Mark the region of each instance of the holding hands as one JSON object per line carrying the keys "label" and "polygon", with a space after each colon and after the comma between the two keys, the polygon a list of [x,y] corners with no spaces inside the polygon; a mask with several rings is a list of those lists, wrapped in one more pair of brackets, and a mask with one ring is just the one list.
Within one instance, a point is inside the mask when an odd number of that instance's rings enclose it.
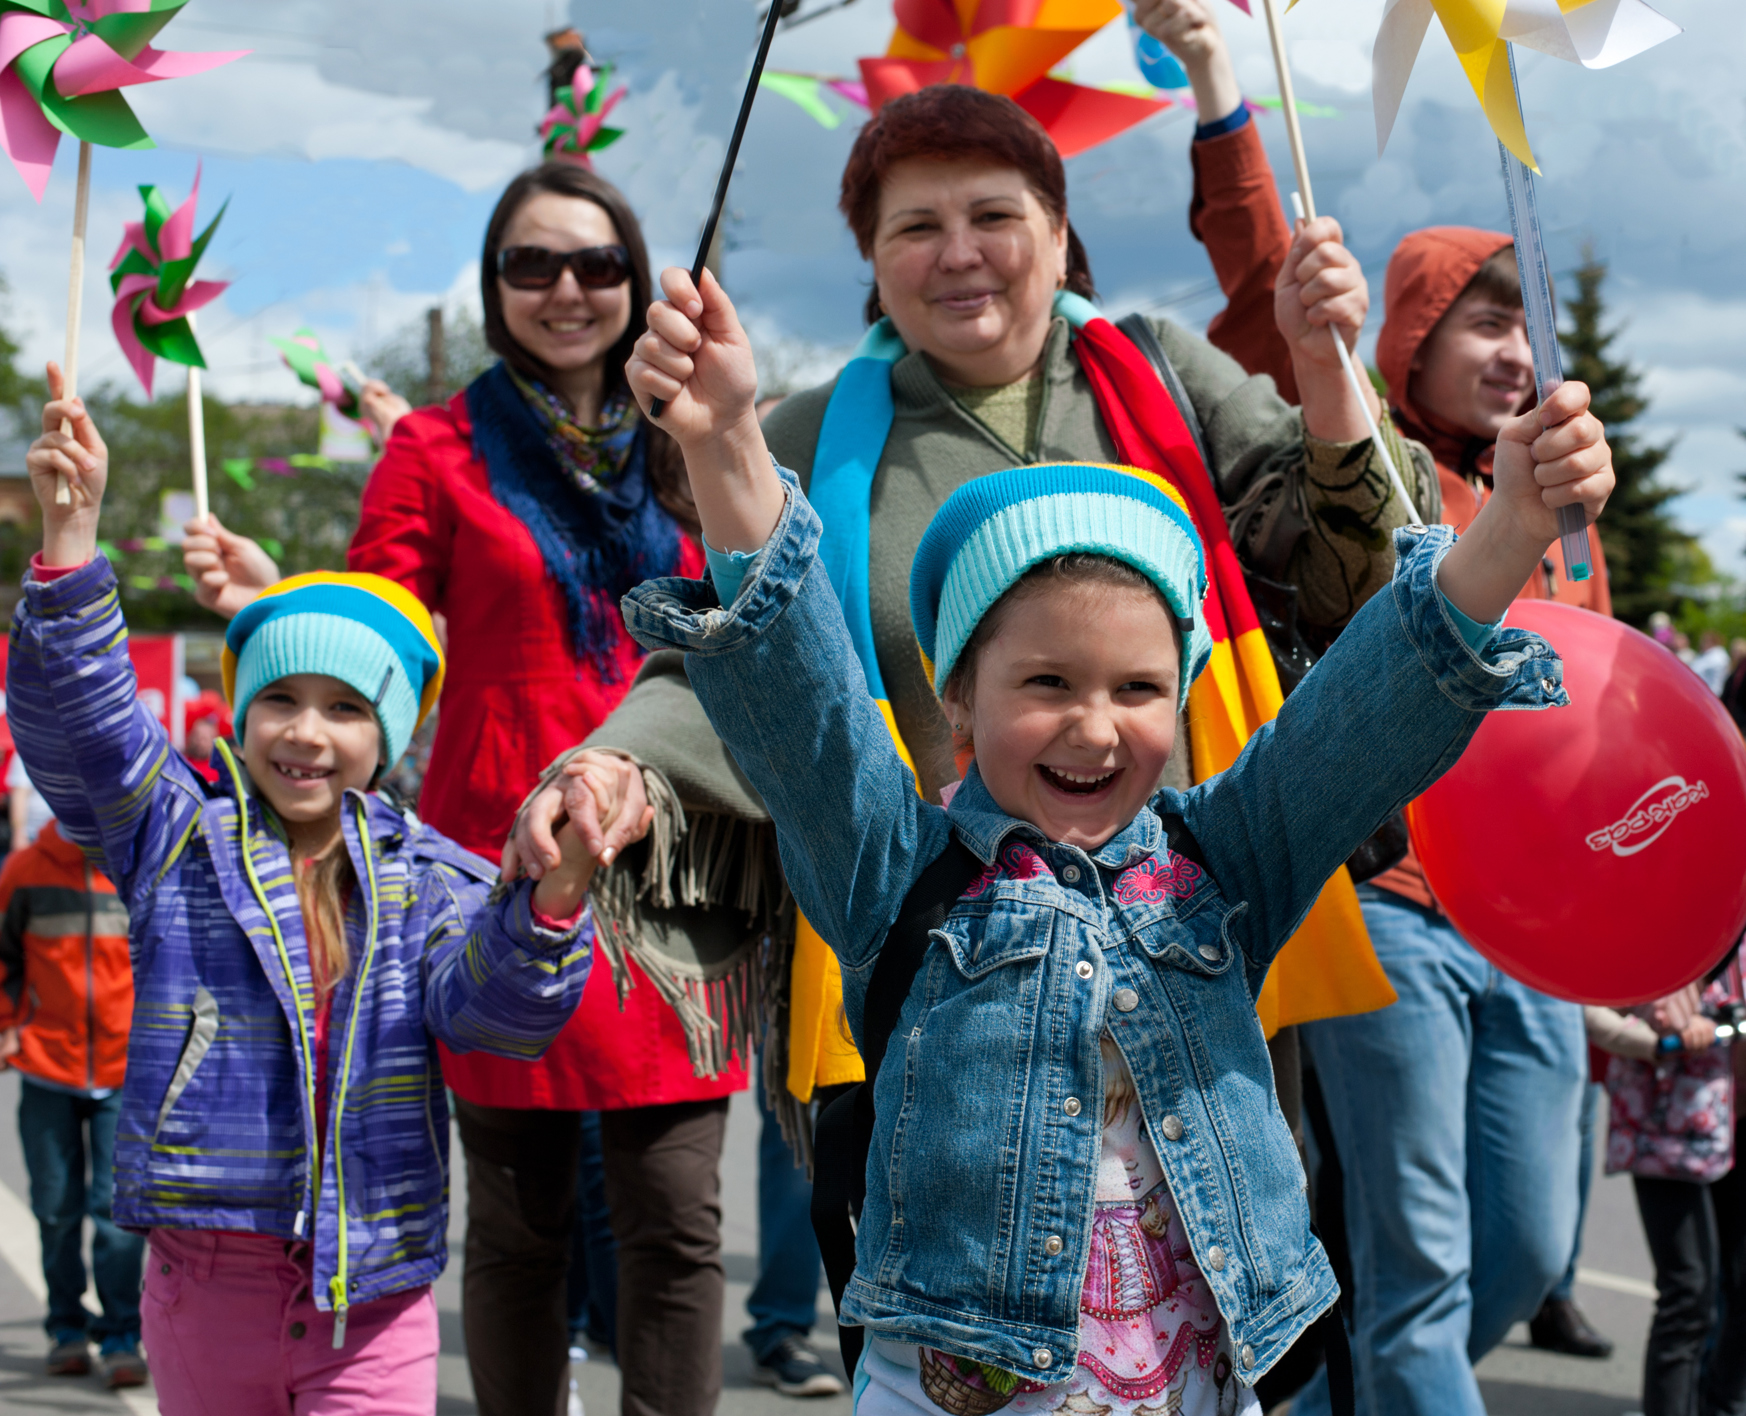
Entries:
{"label": "holding hands", "polygon": [[615,753],[588,751],[571,759],[557,778],[536,792],[521,809],[501,857],[501,877],[510,881],[524,872],[537,883],[534,906],[549,917],[563,919],[574,914],[597,866],[610,866],[621,849],[645,836],[655,812],[647,803],[640,767]]}

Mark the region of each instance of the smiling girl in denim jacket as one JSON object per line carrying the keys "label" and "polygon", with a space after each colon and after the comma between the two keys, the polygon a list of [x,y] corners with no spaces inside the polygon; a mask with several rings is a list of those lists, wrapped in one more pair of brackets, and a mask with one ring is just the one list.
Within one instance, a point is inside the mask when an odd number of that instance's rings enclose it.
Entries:
{"label": "smiling girl in denim jacket", "polygon": [[1564,704],[1558,658],[1541,639],[1496,624],[1556,533],[1557,504],[1598,512],[1613,484],[1609,453],[1582,384],[1569,384],[1499,437],[1496,496],[1459,542],[1443,527],[1400,532],[1398,571],[1229,770],[1186,792],[1158,788],[1188,686],[1210,657],[1203,552],[1189,516],[1158,476],[1085,464],[1020,467],[969,482],[946,501],[924,536],[911,573],[912,618],[934,686],[974,761],[946,810],[920,799],[867,688],[818,550],[821,523],[792,479],[773,467],[752,408],[757,376],[743,331],[719,286],[671,269],[627,372],[640,400],[666,399],[661,422],[682,444],[715,582],[651,581],[625,598],[626,624],[646,647],[682,647],[699,701],[772,812],[796,902],[842,960],[847,1017],[859,1040],[878,952],[911,886],[954,837],[985,867],[934,932],[875,1081],[876,1121],[843,1321],[867,1329],[855,1394],[860,1413],[1164,1410],[1195,1416],[1259,1411],[1252,1386],[1338,1295],[1330,1265],[1310,1231],[1303,1170],[1278,1106],[1255,1001],[1271,961],[1356,843],[1455,762],[1487,710]]}

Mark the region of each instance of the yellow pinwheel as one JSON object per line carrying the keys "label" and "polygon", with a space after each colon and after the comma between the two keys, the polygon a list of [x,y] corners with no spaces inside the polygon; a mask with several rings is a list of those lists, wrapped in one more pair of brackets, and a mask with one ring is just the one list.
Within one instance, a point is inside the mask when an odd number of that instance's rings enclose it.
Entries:
{"label": "yellow pinwheel", "polygon": [[1386,145],[1410,74],[1433,13],[1441,22],[1496,137],[1527,166],[1539,171],[1526,134],[1507,47],[1512,41],[1591,69],[1604,68],[1632,57],[1681,32],[1680,27],[1640,0],[1387,0],[1373,53],[1373,94],[1379,153]]}

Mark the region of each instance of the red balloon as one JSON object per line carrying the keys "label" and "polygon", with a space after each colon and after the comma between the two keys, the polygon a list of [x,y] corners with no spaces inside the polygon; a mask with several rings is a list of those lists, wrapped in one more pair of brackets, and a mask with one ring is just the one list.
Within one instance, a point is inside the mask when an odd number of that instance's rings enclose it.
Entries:
{"label": "red balloon", "polygon": [[1569,708],[1490,713],[1458,763],[1407,810],[1412,842],[1431,888],[1461,934],[1504,972],[1548,994],[1582,1003],[1628,1006],[1662,997],[1704,975],[1746,928],[1746,741],[1704,682],[1665,648],[1619,621],[1555,602],[1522,599],[1511,606],[1506,623],[1541,634],[1562,656]]}

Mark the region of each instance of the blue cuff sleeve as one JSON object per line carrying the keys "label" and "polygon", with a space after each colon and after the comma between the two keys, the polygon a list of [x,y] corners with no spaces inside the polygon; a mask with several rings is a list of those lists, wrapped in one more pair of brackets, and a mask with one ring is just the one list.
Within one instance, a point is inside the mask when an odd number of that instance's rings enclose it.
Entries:
{"label": "blue cuff sleeve", "polygon": [[1483,652],[1502,623],[1501,618],[1488,624],[1482,624],[1471,619],[1445,598],[1445,603],[1454,626],[1468,647],[1476,653]]}
{"label": "blue cuff sleeve", "polygon": [[1235,111],[1218,120],[1199,123],[1195,131],[1194,140],[1198,142],[1218,137],[1234,131],[1251,121],[1251,115],[1246,102],[1240,102]]}
{"label": "blue cuff sleeve", "polygon": [[707,565],[721,605],[725,607],[732,605],[737,596],[749,567],[761,551],[743,552],[721,552],[703,541]]}

